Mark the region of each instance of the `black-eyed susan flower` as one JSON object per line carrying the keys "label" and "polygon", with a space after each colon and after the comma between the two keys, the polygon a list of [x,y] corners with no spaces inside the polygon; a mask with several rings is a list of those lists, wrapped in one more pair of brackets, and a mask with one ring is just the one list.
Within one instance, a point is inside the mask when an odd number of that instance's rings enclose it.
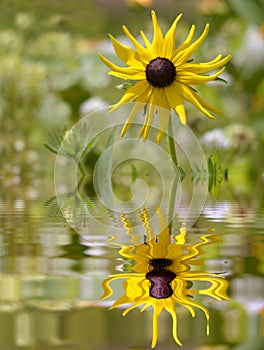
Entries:
{"label": "black-eyed susan flower", "polygon": [[[196,41],[193,41],[196,26],[192,25],[189,34],[183,43],[177,47],[175,46],[176,32],[176,27],[178,22],[182,16],[181,14],[176,18],[167,33],[163,36],[154,11],[151,11],[154,31],[152,42],[151,43],[142,30],[140,33],[144,44],[143,46],[130,32],[125,25],[123,28],[124,32],[134,46],[134,49],[128,46],[122,44],[111,35],[110,37],[117,56],[128,66],[126,67],[120,67],[110,61],[101,55],[98,55],[102,60],[111,70],[108,74],[122,79],[137,82],[127,90],[118,103],[110,107],[112,111],[120,107],[123,103],[134,102],[142,102],[140,103],[135,103],[130,113],[121,133],[122,137],[127,131],[136,115],[142,107],[142,103],[146,104],[146,114],[144,124],[140,132],[139,137],[147,138],[151,124],[156,114],[158,115],[160,124],[157,139],[158,144],[161,140],[163,135],[168,125],[171,109],[175,110],[184,125],[186,122],[186,116],[184,104],[184,99],[194,105],[209,118],[216,118],[210,113],[220,113],[220,111],[207,103],[198,94],[191,86],[194,85],[200,85],[216,79],[225,69],[223,66],[230,60],[231,56],[229,55],[223,58],[221,54],[217,56],[209,62],[197,63],[192,62],[191,59],[194,51],[205,39],[209,30],[209,24],[206,24],[204,31]],[[223,67],[215,73],[211,75],[205,75],[203,74],[221,67]]]}
{"label": "black-eyed susan flower", "polygon": [[[200,236],[201,241],[194,244],[186,245],[185,239],[186,233],[185,225],[180,229],[180,233],[175,236],[170,235],[169,229],[159,208],[157,212],[161,229],[159,235],[155,235],[149,221],[148,215],[146,211],[140,214],[145,227],[146,243],[136,245],[122,245],[117,243],[112,240],[112,242],[121,248],[119,252],[121,256],[134,261],[133,272],[122,273],[111,275],[103,281],[104,294],[102,299],[109,297],[113,292],[110,283],[114,280],[124,279],[123,286],[125,294],[114,302],[110,309],[128,304],[128,306],[123,313],[124,317],[131,309],[142,306],[141,311],[143,311],[149,307],[153,308],[153,333],[151,346],[155,348],[158,337],[158,319],[161,312],[164,309],[171,314],[173,322],[172,333],[177,344],[182,345],[177,334],[177,305],[182,305],[188,309],[193,317],[195,316],[195,307],[203,311],[207,320],[207,334],[209,334],[209,312],[206,307],[195,301],[195,295],[206,295],[218,300],[229,299],[226,293],[228,283],[221,275],[204,271],[197,269],[197,265],[202,264],[202,261],[196,258],[203,253],[203,247],[214,242],[216,240],[214,235],[209,234]],[[127,219],[123,216],[124,225],[127,229],[131,237],[131,242],[137,243],[137,236],[134,234],[133,229]],[[195,284],[205,282],[205,288],[201,289]],[[195,264],[196,268],[193,271],[190,266]]]}

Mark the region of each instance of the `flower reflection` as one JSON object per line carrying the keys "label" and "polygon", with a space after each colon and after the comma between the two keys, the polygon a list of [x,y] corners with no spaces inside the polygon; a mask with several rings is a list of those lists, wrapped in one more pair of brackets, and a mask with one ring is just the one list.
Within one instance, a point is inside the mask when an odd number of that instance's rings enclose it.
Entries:
{"label": "flower reflection", "polygon": [[[170,234],[170,230],[160,209],[158,207],[157,214],[160,225],[160,233],[155,235],[150,223],[147,211],[139,212],[142,221],[145,229],[146,242],[138,245],[134,245],[138,240],[130,223],[124,215],[122,216],[123,224],[131,238],[131,245],[125,245],[117,243],[112,240],[111,243],[120,247],[120,255],[125,258],[132,259],[135,263],[132,268],[133,272],[127,272],[111,275],[103,281],[104,294],[101,299],[104,299],[112,295],[113,291],[109,284],[114,280],[124,279],[123,286],[125,294],[114,302],[110,309],[126,304],[130,304],[123,313],[124,317],[131,310],[142,305],[141,311],[143,311],[152,305],[153,311],[153,333],[151,346],[155,348],[158,338],[158,318],[163,308],[171,314],[173,322],[172,334],[177,344],[182,345],[177,334],[177,319],[176,304],[182,305],[188,309],[193,317],[195,316],[195,307],[203,311],[207,320],[207,334],[209,334],[209,312],[206,307],[195,301],[194,295],[207,295],[218,300],[229,299],[226,293],[228,287],[228,283],[223,277],[218,274],[204,271],[197,269],[191,269],[190,265],[200,266],[204,261],[195,259],[203,253],[203,246],[217,242],[216,236],[211,234],[202,235],[198,243],[190,244],[186,244],[186,229],[184,225],[180,228],[180,232],[174,236]],[[205,282],[205,286],[201,290],[199,282]]]}

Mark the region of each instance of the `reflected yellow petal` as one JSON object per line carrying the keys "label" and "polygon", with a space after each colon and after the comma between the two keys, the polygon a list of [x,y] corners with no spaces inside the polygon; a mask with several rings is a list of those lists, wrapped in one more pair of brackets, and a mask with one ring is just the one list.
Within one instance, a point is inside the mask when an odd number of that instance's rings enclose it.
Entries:
{"label": "reflected yellow petal", "polygon": [[153,349],[156,345],[158,337],[158,320],[160,313],[161,312],[163,307],[161,306],[159,302],[156,302],[153,306],[153,333],[151,346]]}
{"label": "reflected yellow petal", "polygon": [[[208,309],[196,300],[194,296],[201,295],[209,296],[217,300],[228,300],[229,298],[226,292],[229,284],[224,277],[218,274],[190,268],[190,265],[195,265],[198,256],[204,253],[203,248],[207,245],[220,242],[216,236],[211,234],[203,235],[199,236],[199,240],[194,243],[185,245],[186,229],[184,223],[177,235],[171,236],[166,226],[166,219],[160,208],[156,208],[157,214],[160,224],[160,228],[156,234],[150,223],[150,218],[146,209],[138,212],[144,228],[151,239],[137,246],[116,244],[116,246],[121,247],[119,251],[121,256],[136,260],[133,269],[136,272],[130,273],[122,273],[115,275],[111,275],[103,282],[104,294],[103,299],[112,295],[112,290],[109,285],[112,280],[124,279],[123,283],[124,295],[116,300],[110,309],[129,304],[123,313],[124,317],[130,311],[141,306],[141,313],[152,305],[153,311],[153,319],[152,323],[153,329],[152,341],[151,346],[155,348],[158,338],[158,319],[161,312],[164,308],[172,317],[173,322],[172,332],[174,340],[179,345],[183,345],[177,335],[177,322],[176,303],[184,306],[190,313],[192,317],[195,317],[195,310],[198,309],[204,313],[207,322],[206,333],[209,334],[209,313]],[[151,293],[151,289],[156,282],[148,279],[147,272],[157,272],[153,276],[161,279],[164,269],[173,272],[175,276],[170,283],[172,294],[163,298],[154,298]],[[123,214],[122,220],[132,240],[135,235],[128,220]],[[172,262],[157,268],[150,262],[155,259],[166,259]],[[113,244],[113,237],[111,241]]]}
{"label": "reflected yellow petal", "polygon": [[127,315],[127,313],[141,305],[142,305],[142,300],[137,301],[135,304],[134,304],[129,307],[124,311],[123,311],[122,315],[125,316]]}
{"label": "reflected yellow petal", "polygon": [[172,300],[165,300],[165,309],[171,314],[173,321],[172,331],[173,337],[175,341],[178,345],[182,346],[182,342],[179,339],[177,333],[177,318],[176,309],[174,305],[171,301]]}
{"label": "reflected yellow petal", "polygon": [[107,298],[112,295],[113,292],[112,289],[109,284],[113,281],[116,280],[128,278],[133,277],[142,279],[142,275],[130,273],[124,273],[122,274],[114,275],[110,275],[108,278],[103,281],[102,285],[104,290],[104,295],[99,299],[102,300],[106,298]]}
{"label": "reflected yellow petal", "polygon": [[180,233],[178,235],[174,236],[174,240],[175,239],[177,245],[181,245],[181,247],[184,243],[185,245],[186,231],[186,226],[184,222],[180,228]]}

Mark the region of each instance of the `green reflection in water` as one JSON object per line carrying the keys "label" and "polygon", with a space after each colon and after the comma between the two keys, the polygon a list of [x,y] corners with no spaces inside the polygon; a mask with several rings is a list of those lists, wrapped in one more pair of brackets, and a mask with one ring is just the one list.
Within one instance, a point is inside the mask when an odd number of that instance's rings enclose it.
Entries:
{"label": "green reflection in water", "polygon": [[[91,244],[75,234],[65,223],[53,207],[46,208],[41,201],[27,201],[9,198],[8,201],[0,201],[1,224],[0,229],[1,252],[0,259],[0,349],[60,349],[90,350],[141,348],[145,349],[152,337],[152,313],[147,311],[142,313],[135,311],[127,314],[125,318],[120,317],[120,309],[107,310],[114,300],[97,302],[102,292],[101,283],[109,274],[113,274],[117,264],[122,264],[121,270],[133,268],[131,259],[124,258],[120,261],[119,246],[115,249],[104,246],[97,246],[95,239]],[[253,205],[243,206],[233,201],[220,201],[212,203],[208,202],[202,215],[194,227],[186,236],[186,245],[191,246],[201,242],[199,236],[205,234],[212,225],[220,235],[213,235],[216,239],[213,243],[203,246],[204,254],[197,259],[202,261],[201,265],[191,265],[195,272],[197,266],[204,271],[225,272],[230,285],[228,293],[233,299],[227,303],[197,295],[195,299],[207,308],[210,314],[210,334],[207,338],[205,330],[206,324],[204,314],[197,309],[196,317],[192,319],[189,311],[177,305],[178,327],[178,336],[184,344],[182,349],[209,350],[260,350],[264,349],[263,334],[264,317],[263,312],[263,265],[264,259],[263,212]],[[171,335],[171,319],[169,313],[161,312],[159,319],[159,349],[169,350],[177,348]],[[111,284],[117,299],[125,293],[118,279]],[[95,232],[99,238],[101,232]],[[77,270],[73,267],[79,263]]]}

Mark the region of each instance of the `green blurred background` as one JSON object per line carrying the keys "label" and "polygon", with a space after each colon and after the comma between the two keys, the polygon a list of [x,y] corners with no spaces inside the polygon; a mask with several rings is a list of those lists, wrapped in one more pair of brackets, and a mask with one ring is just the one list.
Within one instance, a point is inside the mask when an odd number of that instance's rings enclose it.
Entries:
{"label": "green blurred background", "polygon": [[[192,106],[186,104],[188,123],[199,138],[207,155],[217,150],[223,169],[228,168],[229,180],[225,185],[218,201],[209,196],[209,203],[190,235],[190,239],[197,239],[198,234],[212,227],[221,235],[223,242],[206,253],[205,269],[227,271],[232,302],[226,304],[208,303],[212,322],[210,338],[205,337],[204,318],[200,313],[192,321],[189,314],[179,307],[179,332],[187,350],[262,350],[264,333],[263,282],[264,260],[263,240],[264,132],[264,0],[111,0],[0,0],[0,244],[0,349],[81,349],[145,349],[151,337],[151,313],[134,312],[122,319],[120,310],[107,311],[109,304],[101,305],[97,300],[102,294],[101,281],[120,264],[117,251],[111,248],[89,244],[65,223],[55,202],[53,180],[55,156],[44,147],[45,142],[56,147],[65,128],[69,129],[85,114],[117,101],[123,92],[115,88],[121,81],[107,76],[108,70],[96,55],[101,52],[111,60],[114,56],[107,33],[122,39],[122,25],[126,24],[136,37],[141,28],[151,37],[152,29],[150,10],[155,8],[161,27],[165,32],[179,12],[183,12],[183,17],[179,24],[177,38],[179,44],[183,41],[192,23],[197,24],[196,38],[200,35],[206,22],[212,25],[207,39],[195,53],[195,62],[210,60],[220,53],[224,55],[231,53],[233,57],[222,76],[228,83],[216,82],[198,88],[203,98],[224,111],[213,121],[209,120]],[[176,348],[171,336],[171,319],[162,315],[159,341],[165,350]],[[92,166],[97,159],[95,153]]]}

